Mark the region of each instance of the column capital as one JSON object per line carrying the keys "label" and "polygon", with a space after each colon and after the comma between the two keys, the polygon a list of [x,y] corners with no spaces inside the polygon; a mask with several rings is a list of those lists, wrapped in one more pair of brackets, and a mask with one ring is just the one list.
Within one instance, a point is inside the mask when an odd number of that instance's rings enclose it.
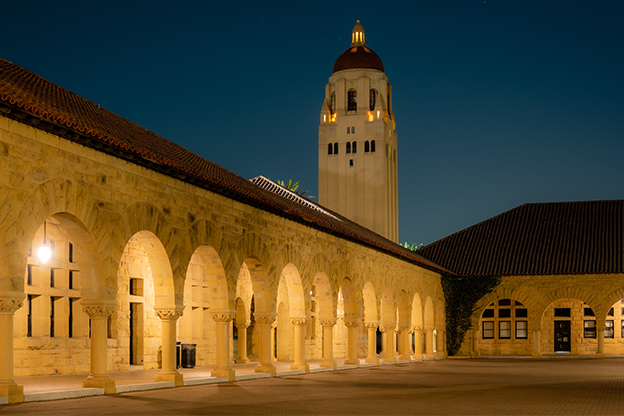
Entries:
{"label": "column capital", "polygon": [[533,333],[538,332],[539,332],[541,331],[541,327],[537,326],[538,327],[534,327],[532,330]]}
{"label": "column capital", "polygon": [[237,328],[244,329],[248,328],[251,324],[251,321],[249,320],[245,320],[241,321],[234,319],[234,324]]}
{"label": "column capital", "polygon": [[409,325],[400,325],[399,327],[398,325],[399,332],[407,331],[410,330],[411,326]]}
{"label": "column capital", "polygon": [[321,318],[320,321],[321,326],[326,327],[333,327],[336,323],[336,318]]}
{"label": "column capital", "polygon": [[365,322],[365,325],[367,329],[375,329],[375,331],[378,327],[379,326],[377,322]]}
{"label": "column capital", "polygon": [[421,326],[412,326],[411,330],[414,332],[418,331],[422,331],[423,327]]}
{"label": "column capital", "polygon": [[391,332],[395,330],[396,326],[394,323],[387,323],[383,325],[380,325],[380,331],[383,332]]}
{"label": "column capital", "polygon": [[175,321],[182,316],[183,312],[184,311],[176,308],[166,309],[162,308],[164,309],[155,309],[155,314],[163,321]]}
{"label": "column capital", "polygon": [[436,328],[433,326],[426,326],[424,327],[425,331],[432,331]]}
{"label": "column capital", "polygon": [[600,333],[604,334],[604,332],[606,329],[606,325],[596,325],[596,328],[597,334],[601,334]]}
{"label": "column capital", "polygon": [[115,312],[115,302],[97,302],[81,301],[83,311],[91,318],[107,318]]}
{"label": "column capital", "polygon": [[215,322],[229,323],[233,319],[235,315],[235,311],[231,310],[222,310],[220,311],[216,310],[211,312],[212,317]]}
{"label": "column capital", "polygon": [[13,314],[19,309],[23,306],[23,300],[13,299],[0,299],[0,313],[5,314]]}
{"label": "column capital", "polygon": [[344,323],[344,325],[349,328],[358,327],[359,325],[359,320],[355,319],[351,319],[347,320],[345,318]]}
{"label": "column capital", "polygon": [[272,313],[254,313],[254,317],[255,321],[261,324],[271,324],[275,321],[276,317],[276,314]]}
{"label": "column capital", "polygon": [[290,319],[292,324],[296,326],[301,326],[305,325],[308,321],[308,318],[306,317],[291,317]]}

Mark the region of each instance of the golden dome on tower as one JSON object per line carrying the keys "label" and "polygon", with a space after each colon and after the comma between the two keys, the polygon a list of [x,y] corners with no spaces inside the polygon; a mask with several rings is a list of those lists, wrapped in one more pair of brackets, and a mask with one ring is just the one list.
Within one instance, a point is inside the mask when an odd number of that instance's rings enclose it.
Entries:
{"label": "golden dome on tower", "polygon": [[363,27],[358,19],[352,31],[352,39],[351,46],[339,56],[334,65],[332,73],[348,69],[357,69],[361,68],[366,69],[374,69],[384,72],[384,67],[382,61],[376,53],[366,46],[365,41],[365,35]]}

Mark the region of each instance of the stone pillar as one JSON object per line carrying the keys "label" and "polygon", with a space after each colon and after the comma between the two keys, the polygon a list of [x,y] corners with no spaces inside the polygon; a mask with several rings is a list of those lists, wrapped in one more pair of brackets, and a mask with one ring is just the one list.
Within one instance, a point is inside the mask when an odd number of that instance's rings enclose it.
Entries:
{"label": "stone pillar", "polygon": [[436,350],[435,357],[439,359],[445,357],[445,331],[437,331],[436,334]]}
{"label": "stone pillar", "polygon": [[425,344],[425,358],[428,359],[434,359],[433,346],[433,327],[426,327],[425,330],[426,343]]}
{"label": "stone pillar", "polygon": [[359,321],[355,319],[351,320],[344,320],[344,325],[348,328],[347,351],[347,358],[345,361],[345,365],[355,365],[358,367],[360,366],[360,362],[357,356],[357,340],[358,336],[357,333],[357,329],[359,325]]}
{"label": "stone pillar", "polygon": [[13,322],[15,312],[22,307],[24,295],[20,293],[8,298],[3,296],[0,300],[0,396],[8,397],[8,403],[20,403],[24,401],[23,387],[16,384],[14,380]]}
{"label": "stone pillar", "polygon": [[304,332],[307,321],[307,317],[294,317],[290,319],[294,327],[294,361],[289,368],[299,370],[304,370],[306,374],[309,373],[309,366],[305,360],[305,337]]}
{"label": "stone pillar", "polygon": [[271,337],[271,326],[275,319],[275,313],[255,313],[254,316],[256,323],[260,325],[260,344],[259,348],[260,362],[256,367],[254,371],[257,373],[269,373],[272,377],[276,377],[276,367],[272,364]]}
{"label": "stone pillar", "polygon": [[401,348],[401,353],[399,357],[400,360],[411,360],[411,351],[409,326],[405,325],[399,327],[400,332]]}
{"label": "stone pillar", "polygon": [[333,358],[333,328],[336,323],[335,317],[330,319],[321,319],[320,322],[323,328],[323,358],[320,364],[320,367],[330,367],[336,370],[337,368],[337,364]]}
{"label": "stone pillar", "polygon": [[236,327],[238,331],[238,359],[234,362],[244,364],[251,362],[247,356],[247,329],[250,325],[250,320],[246,320],[240,323],[236,323]]}
{"label": "stone pillar", "polygon": [[230,324],[235,313],[235,311],[228,311],[212,311],[212,317],[216,324],[216,350],[217,354],[216,367],[211,371],[211,376],[216,377],[228,377],[228,381],[235,381],[235,371],[230,366]]}
{"label": "stone pillar", "polygon": [[368,333],[368,355],[365,361],[366,363],[379,364],[379,359],[376,353],[376,331],[378,326],[377,322],[366,322],[365,325],[367,329]]}
{"label": "stone pillar", "polygon": [[82,383],[83,387],[87,387],[104,388],[106,394],[112,394],[116,393],[115,382],[109,377],[107,360],[108,356],[107,346],[108,332],[108,318],[114,311],[112,304],[94,304],[83,302],[83,311],[90,317],[91,323],[91,343],[90,374]]}
{"label": "stone pillar", "polygon": [[183,375],[177,371],[176,352],[176,327],[177,321],[183,312],[179,309],[159,309],[154,311],[161,320],[162,326],[162,363],[161,370],[156,377],[156,381],[171,381],[175,383],[175,386],[183,386]]}
{"label": "stone pillar", "polygon": [[385,326],[384,330],[382,331],[384,335],[386,347],[386,355],[383,360],[385,362],[389,362],[396,363],[395,350],[396,350],[395,345],[396,337],[395,326],[394,324],[390,324]]}
{"label": "stone pillar", "polygon": [[598,350],[597,348],[596,358],[598,359],[602,359],[606,358],[606,356],[604,352],[604,335],[606,327],[606,325],[602,325],[600,326],[596,326],[597,336],[597,344]]}
{"label": "stone pillar", "polygon": [[422,327],[417,326],[419,327],[413,327],[414,337],[414,352],[413,359],[418,361],[422,361],[423,359],[422,346]]}
{"label": "stone pillar", "polygon": [[540,336],[541,330],[540,326],[533,329],[533,331],[534,351],[532,356],[533,357],[531,358],[538,359],[542,358],[541,347],[541,341]]}

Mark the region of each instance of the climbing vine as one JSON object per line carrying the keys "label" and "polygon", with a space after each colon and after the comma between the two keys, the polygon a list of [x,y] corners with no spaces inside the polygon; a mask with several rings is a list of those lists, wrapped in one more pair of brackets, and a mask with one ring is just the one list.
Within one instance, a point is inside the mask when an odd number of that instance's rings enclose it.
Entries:
{"label": "climbing vine", "polygon": [[451,278],[443,275],[441,281],[445,297],[446,307],[446,343],[448,355],[452,356],[457,353],[463,341],[466,332],[471,329],[471,317],[476,308],[476,304],[481,298],[494,290],[500,283],[500,277],[494,277]]}

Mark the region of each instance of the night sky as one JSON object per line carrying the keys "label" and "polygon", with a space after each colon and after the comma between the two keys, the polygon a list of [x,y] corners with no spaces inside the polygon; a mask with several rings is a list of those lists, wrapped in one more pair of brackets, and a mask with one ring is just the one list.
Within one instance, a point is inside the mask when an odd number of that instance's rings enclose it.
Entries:
{"label": "night sky", "polygon": [[317,196],[317,149],[319,116],[324,97],[324,89],[336,58],[350,45],[350,33],[357,19],[363,23],[367,45],[381,57],[391,84],[399,144],[399,188],[400,242],[430,243],[524,203],[614,199],[624,199],[624,1],[551,1],[509,0],[298,2],[179,2],[80,1],[6,2],[3,6],[1,56],[248,179],[258,175],[301,182],[301,188]]}

